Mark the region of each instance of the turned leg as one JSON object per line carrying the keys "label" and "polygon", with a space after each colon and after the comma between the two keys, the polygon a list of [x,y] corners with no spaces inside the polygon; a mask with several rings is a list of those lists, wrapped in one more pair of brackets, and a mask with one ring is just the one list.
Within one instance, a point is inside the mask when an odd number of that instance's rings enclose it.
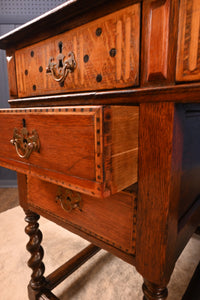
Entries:
{"label": "turned leg", "polygon": [[198,226],[195,233],[199,235],[200,235],[200,226]]}
{"label": "turned leg", "polygon": [[44,253],[42,246],[41,248],[42,235],[41,231],[39,229],[39,225],[37,221],[38,221],[40,217],[39,215],[28,210],[25,210],[26,215],[25,220],[28,224],[25,229],[25,232],[29,235],[30,239],[26,247],[29,252],[31,253],[31,257],[28,262],[28,266],[33,270],[31,277],[31,279],[28,287],[29,299],[33,300],[38,299],[39,295],[42,291],[43,286],[44,287],[45,283],[45,279],[43,275],[45,270],[45,267],[42,261]]}
{"label": "turned leg", "polygon": [[168,291],[166,287],[162,287],[152,283],[144,279],[144,282],[142,287],[144,295],[144,296],[143,300],[163,300],[167,299],[168,293]]}

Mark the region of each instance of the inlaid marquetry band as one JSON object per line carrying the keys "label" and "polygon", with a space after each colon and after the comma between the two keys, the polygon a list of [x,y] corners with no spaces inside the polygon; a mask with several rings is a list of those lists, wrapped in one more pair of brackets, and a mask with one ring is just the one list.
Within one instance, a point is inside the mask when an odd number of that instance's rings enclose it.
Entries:
{"label": "inlaid marquetry band", "polygon": [[23,108],[5,109],[0,109],[0,114],[3,113],[9,114],[16,113],[58,113],[80,114],[81,113],[93,114],[101,107],[99,106],[92,107],[90,106],[72,106],[68,107],[48,107],[42,108],[38,107],[28,108]]}

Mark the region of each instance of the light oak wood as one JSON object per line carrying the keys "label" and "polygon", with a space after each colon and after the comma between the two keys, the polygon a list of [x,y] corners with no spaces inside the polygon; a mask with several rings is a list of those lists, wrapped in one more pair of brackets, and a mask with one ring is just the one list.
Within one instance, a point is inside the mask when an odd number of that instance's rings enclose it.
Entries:
{"label": "light oak wood", "polygon": [[[16,51],[16,65],[18,92],[19,97],[24,97],[34,95],[41,95],[67,92],[81,90],[106,89],[130,86],[134,86],[139,84],[139,60],[140,28],[140,5],[136,4],[126,8],[70,31],[28,47]],[[65,80],[63,87],[60,87],[59,83],[54,81],[51,75],[46,73],[46,68],[48,65],[50,57],[54,58],[55,62],[59,52],[58,44],[61,40],[63,44],[62,54],[67,58],[68,54],[71,50],[74,54],[77,65],[73,73],[70,73]],[[117,52],[113,56],[109,55],[112,50]],[[97,35],[98,28],[101,32]],[[88,60],[84,61],[87,54]],[[98,75],[102,77],[97,80]]]}

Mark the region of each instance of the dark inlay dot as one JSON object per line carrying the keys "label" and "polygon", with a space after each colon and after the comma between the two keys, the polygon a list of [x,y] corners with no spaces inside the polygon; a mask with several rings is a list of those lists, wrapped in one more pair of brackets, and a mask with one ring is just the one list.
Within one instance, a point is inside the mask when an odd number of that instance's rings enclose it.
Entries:
{"label": "dark inlay dot", "polygon": [[34,51],[30,51],[32,52],[30,53],[31,57],[34,57]]}
{"label": "dark inlay dot", "polygon": [[59,83],[60,87],[64,87],[64,81],[63,81]]}
{"label": "dark inlay dot", "polygon": [[110,53],[111,58],[112,57],[115,57],[116,53],[116,49],[114,48],[112,48],[109,53]]}
{"label": "dark inlay dot", "polygon": [[100,36],[102,32],[102,29],[100,27],[96,29],[96,36]]}
{"label": "dark inlay dot", "polygon": [[39,68],[39,72],[43,72],[43,67],[41,65]]}
{"label": "dark inlay dot", "polygon": [[33,85],[33,90],[36,91],[36,85]]}
{"label": "dark inlay dot", "polygon": [[98,74],[96,78],[97,83],[98,82],[101,82],[102,80],[102,75],[100,74]]}
{"label": "dark inlay dot", "polygon": [[84,61],[86,64],[89,60],[89,57],[90,56],[86,55],[84,57]]}
{"label": "dark inlay dot", "polygon": [[25,73],[26,77],[28,74],[28,70],[26,68]]}
{"label": "dark inlay dot", "polygon": [[111,117],[110,113],[107,113],[106,115],[106,119],[109,120],[111,119]]}

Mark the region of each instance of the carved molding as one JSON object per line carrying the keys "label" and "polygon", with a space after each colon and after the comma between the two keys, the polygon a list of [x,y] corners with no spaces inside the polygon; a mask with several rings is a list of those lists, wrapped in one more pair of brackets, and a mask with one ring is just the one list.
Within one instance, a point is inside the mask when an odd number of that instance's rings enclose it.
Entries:
{"label": "carved molding", "polygon": [[200,0],[182,0],[180,5],[179,26],[178,49],[177,62],[176,81],[191,81],[200,79]]}
{"label": "carved molding", "polygon": [[171,0],[158,0],[156,1],[152,1],[144,4],[144,11],[145,19],[143,19],[143,30],[144,60],[144,69],[143,80],[145,85],[149,83],[165,82],[168,81],[168,73],[169,39],[169,26],[170,8]]}

